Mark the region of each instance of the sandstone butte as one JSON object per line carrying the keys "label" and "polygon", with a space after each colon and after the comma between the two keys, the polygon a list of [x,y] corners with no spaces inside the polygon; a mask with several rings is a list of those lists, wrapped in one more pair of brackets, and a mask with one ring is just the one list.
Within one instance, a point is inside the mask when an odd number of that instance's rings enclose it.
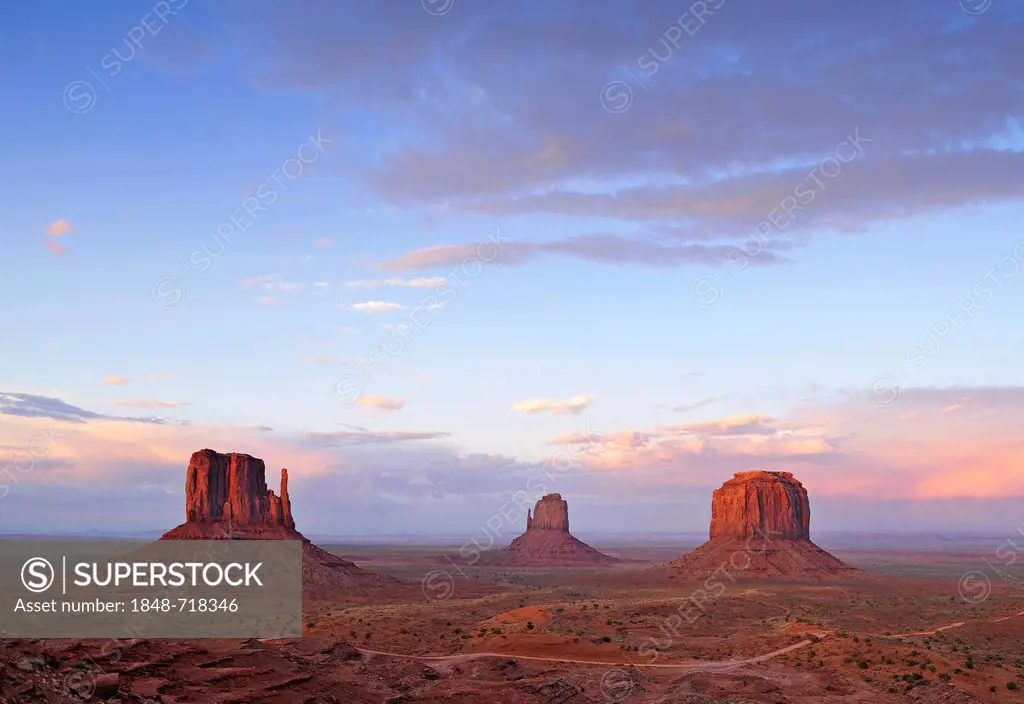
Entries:
{"label": "sandstone butte", "polygon": [[206,449],[193,454],[186,473],[186,520],[191,523],[196,522],[216,523],[224,521],[234,525],[291,530],[295,528],[288,491],[288,469],[281,469],[280,496],[267,488],[264,462],[247,454],[222,454]]}
{"label": "sandstone butte", "polygon": [[759,536],[787,540],[809,540],[810,512],[808,493],[801,483],[789,472],[775,472],[755,471],[737,473],[712,494],[712,515],[709,538],[734,538],[745,539]]}
{"label": "sandstone butte", "polygon": [[528,510],[526,532],[513,540],[509,546],[487,558],[488,563],[512,566],[576,566],[581,567],[606,565],[619,561],[615,558],[604,554],[571,535],[569,531],[568,504],[559,494],[549,494],[542,497],[536,504],[532,512]]}
{"label": "sandstone butte", "polygon": [[713,493],[709,540],[692,552],[677,558],[670,566],[693,574],[708,574],[716,571],[754,576],[784,576],[808,573],[835,574],[856,571],[810,541],[810,507],[808,493],[801,483],[789,472],[749,471],[737,473]]}
{"label": "sandstone butte", "polygon": [[297,540],[302,542],[304,586],[310,589],[343,590],[364,593],[386,587],[400,586],[398,580],[361,569],[354,564],[316,546],[296,529],[288,489],[288,469],[281,469],[280,495],[267,488],[265,464],[263,460],[241,453],[219,453],[210,449],[203,449],[192,454],[186,473],[185,486],[185,522],[164,534],[160,540]]}

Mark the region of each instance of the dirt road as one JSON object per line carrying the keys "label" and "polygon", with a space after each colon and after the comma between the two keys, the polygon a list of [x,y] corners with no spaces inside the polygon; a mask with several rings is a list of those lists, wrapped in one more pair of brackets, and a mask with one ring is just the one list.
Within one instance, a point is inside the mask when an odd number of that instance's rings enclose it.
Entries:
{"label": "dirt road", "polygon": [[701,671],[725,669],[763,662],[773,658],[804,647],[816,641],[808,639],[760,656],[746,659],[711,662],[703,661],[691,661],[680,663],[654,663],[586,660],[535,656],[525,656],[512,653],[471,653],[442,656],[424,656],[403,654],[355,648],[363,654],[431,662],[441,665],[452,665],[485,658],[497,658],[625,668],[626,667],[657,668],[693,671]]}
{"label": "dirt road", "polygon": [[[810,645],[816,640],[806,639],[789,646],[752,658],[712,662],[704,661],[691,661],[679,663],[654,663],[586,660],[549,657],[519,655],[512,653],[470,653],[442,656],[423,656],[371,650],[357,647],[356,650],[366,655],[373,655],[435,663],[442,666],[468,662],[473,660],[487,658],[497,658],[622,668],[629,667],[669,669],[691,672],[722,670],[763,662]],[[888,638],[900,638],[931,635],[964,626],[967,622],[956,622],[928,631],[891,635],[875,634],[871,637]],[[1024,616],[1024,611],[1016,614],[992,620],[993,623],[1005,621],[1015,616]],[[819,641],[831,634],[817,632],[816,636]]]}
{"label": "dirt road", "polygon": [[[917,636],[923,636],[934,635],[941,632],[965,626],[967,622],[956,622],[932,630],[901,634],[892,634],[890,635],[876,634],[872,637],[887,638],[901,638]],[[1017,616],[1024,616],[1024,611],[1012,615],[994,619],[989,622],[996,623],[1003,622]]]}

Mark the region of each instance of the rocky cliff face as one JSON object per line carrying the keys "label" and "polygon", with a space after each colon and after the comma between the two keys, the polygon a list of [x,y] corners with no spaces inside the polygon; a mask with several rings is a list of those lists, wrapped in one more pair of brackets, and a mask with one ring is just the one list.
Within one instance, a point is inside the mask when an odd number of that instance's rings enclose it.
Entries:
{"label": "rocky cliff face", "polygon": [[543,496],[536,504],[532,516],[528,510],[527,525],[527,530],[549,530],[569,533],[567,502],[561,498],[560,494],[555,493]]}
{"label": "rocky cliff face", "polygon": [[277,527],[294,530],[287,484],[287,469],[282,469],[280,497],[267,487],[264,462],[249,455],[236,453],[223,454],[207,449],[192,454],[186,477],[186,519],[188,523],[208,523],[225,521],[237,526]]}
{"label": "rocky cliff face", "polygon": [[807,492],[801,483],[788,472],[753,471],[738,473],[713,493],[710,539],[726,537],[744,539],[754,537],[762,537],[773,540],[809,540],[810,507]]}

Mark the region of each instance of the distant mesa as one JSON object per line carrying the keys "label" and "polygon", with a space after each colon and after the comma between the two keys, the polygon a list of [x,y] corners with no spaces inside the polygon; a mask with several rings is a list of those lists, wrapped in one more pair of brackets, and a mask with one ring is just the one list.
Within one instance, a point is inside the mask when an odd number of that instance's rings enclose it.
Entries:
{"label": "distant mesa", "polygon": [[568,505],[559,493],[544,495],[536,504],[532,513],[528,510],[526,532],[513,540],[509,546],[486,557],[486,564],[514,566],[562,567],[577,567],[600,566],[616,563],[620,560],[602,553],[571,535],[569,531]]}
{"label": "distant mesa", "polygon": [[856,571],[810,541],[810,505],[807,491],[791,472],[749,471],[737,473],[713,493],[709,540],[695,550],[671,562],[669,566],[694,575],[710,574],[716,571],[765,576],[791,576],[810,573],[836,574]]}
{"label": "distant mesa", "polygon": [[362,591],[400,584],[397,580],[365,570],[314,545],[295,528],[288,488],[288,471],[282,468],[279,495],[268,489],[265,477],[266,471],[264,461],[247,454],[235,453],[222,454],[209,448],[193,453],[187,469],[185,485],[186,522],[165,533],[160,540],[298,540],[302,542],[303,562],[303,583],[305,587]]}

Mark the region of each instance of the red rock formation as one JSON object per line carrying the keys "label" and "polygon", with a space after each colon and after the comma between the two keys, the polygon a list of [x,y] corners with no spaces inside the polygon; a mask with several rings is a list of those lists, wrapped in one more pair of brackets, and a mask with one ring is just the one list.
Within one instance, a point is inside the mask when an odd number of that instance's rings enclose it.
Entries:
{"label": "red rock formation", "polygon": [[543,496],[537,503],[532,516],[528,510],[527,523],[527,530],[553,530],[568,533],[568,511],[567,502],[561,498],[560,494],[555,493]]}
{"label": "red rock formation", "polygon": [[792,576],[848,573],[856,571],[810,541],[810,510],[808,494],[801,483],[788,472],[751,471],[737,473],[712,494],[712,513],[708,542],[670,563],[671,567],[692,575],[727,574],[732,578],[739,576]]}
{"label": "red rock formation", "polygon": [[382,589],[397,593],[408,591],[405,585],[394,579],[365,570],[314,545],[295,528],[288,491],[288,469],[281,470],[280,496],[267,488],[264,462],[247,454],[236,453],[222,454],[206,448],[193,454],[186,473],[186,522],[164,534],[160,540],[298,540],[302,542],[304,588],[313,594],[324,593],[336,598],[339,592],[363,594],[380,594]]}
{"label": "red rock formation", "polygon": [[803,485],[789,472],[752,471],[737,473],[721,487],[713,492],[710,539],[726,537],[742,539],[757,537],[790,540],[809,539],[810,512],[808,494]]}
{"label": "red rock formation", "polygon": [[207,523],[226,521],[236,526],[265,526],[295,529],[287,489],[287,469],[282,469],[280,497],[267,488],[264,462],[249,455],[237,453],[221,454],[208,448],[192,454],[186,476],[186,521],[192,523],[196,522]]}
{"label": "red rock formation", "polygon": [[569,566],[579,567],[598,566],[617,562],[617,559],[604,554],[571,535],[569,531],[567,502],[558,494],[549,494],[542,497],[536,504],[532,513],[528,511],[526,532],[512,541],[508,547],[484,558],[485,564],[508,566],[541,566],[546,567]]}
{"label": "red rock formation", "polygon": [[287,469],[281,469],[281,475],[280,488],[281,494],[277,497],[271,489],[268,494],[269,506],[269,522],[273,525],[280,525],[286,528],[294,529],[294,521],[291,514],[291,505],[288,493],[288,476]]}

